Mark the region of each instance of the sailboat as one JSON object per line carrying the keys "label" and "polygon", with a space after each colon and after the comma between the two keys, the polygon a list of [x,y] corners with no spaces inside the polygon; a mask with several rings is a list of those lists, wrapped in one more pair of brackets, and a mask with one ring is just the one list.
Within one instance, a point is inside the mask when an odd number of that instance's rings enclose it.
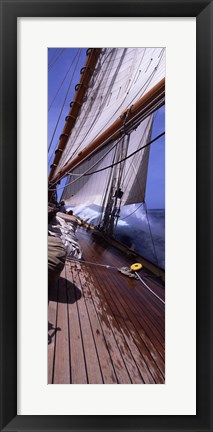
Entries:
{"label": "sailboat", "polygon": [[[116,239],[116,231],[121,219],[120,215],[124,206],[139,204],[147,205],[145,201],[150,145],[162,135],[152,138],[153,119],[156,111],[165,104],[165,48],[89,48],[86,53],[86,61],[80,72],[80,79],[76,85],[74,98],[71,103],[50,169],[48,181],[48,191],[49,202],[53,201],[56,192],[61,186],[62,179],[66,179],[63,189],[62,198],[68,208],[72,208],[73,213],[77,215],[78,228],[75,234],[81,250],[81,255],[69,254],[59,278],[49,291],[49,332],[48,383],[87,384],[161,384],[165,382],[165,310],[164,269],[143,257],[136,251]],[[96,209],[96,216],[92,221],[85,220],[85,210],[92,207]],[[72,225],[72,217],[66,216],[64,220]]]}

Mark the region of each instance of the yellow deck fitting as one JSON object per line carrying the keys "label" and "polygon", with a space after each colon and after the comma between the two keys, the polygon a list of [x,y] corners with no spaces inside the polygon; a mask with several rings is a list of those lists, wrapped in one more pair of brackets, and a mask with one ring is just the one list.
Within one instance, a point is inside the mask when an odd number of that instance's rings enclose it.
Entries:
{"label": "yellow deck fitting", "polygon": [[132,271],[137,271],[141,270],[142,266],[142,264],[140,263],[135,263],[131,265],[130,268]]}

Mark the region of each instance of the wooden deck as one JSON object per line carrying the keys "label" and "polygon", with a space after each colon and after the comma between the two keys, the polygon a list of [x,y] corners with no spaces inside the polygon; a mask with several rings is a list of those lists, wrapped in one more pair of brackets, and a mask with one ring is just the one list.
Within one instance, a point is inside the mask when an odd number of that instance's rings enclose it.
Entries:
{"label": "wooden deck", "polygon": [[[116,269],[107,269],[103,267],[67,261],[58,283],[49,288],[48,339],[48,384],[119,384],[164,383],[165,375],[165,309],[164,304],[145,288],[139,280],[132,279],[122,274]],[[77,235],[83,251],[83,260],[118,267],[128,266],[133,262],[111,246],[105,244],[99,239],[95,241],[93,235],[80,228]],[[139,273],[149,287],[164,300],[164,287],[155,277],[143,270]]]}

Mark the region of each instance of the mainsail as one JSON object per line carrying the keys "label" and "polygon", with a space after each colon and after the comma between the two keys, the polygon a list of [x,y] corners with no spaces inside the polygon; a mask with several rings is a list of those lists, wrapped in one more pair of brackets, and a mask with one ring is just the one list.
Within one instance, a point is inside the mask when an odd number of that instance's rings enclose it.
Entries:
{"label": "mainsail", "polygon": [[164,103],[164,85],[163,80],[165,76],[165,48],[104,48],[98,51],[97,59],[93,69],[88,65],[92,73],[85,92],[78,116],[67,139],[66,146],[61,152],[60,160],[54,166],[54,174],[51,179],[53,186],[63,176],[68,175],[66,186],[63,193],[63,198],[67,205],[96,204],[101,207],[102,222],[106,227],[111,217],[110,231],[119,214],[119,209],[121,205],[144,202],[145,197],[146,183],[149,154],[149,147],[145,145],[150,141],[153,119],[153,112]]}

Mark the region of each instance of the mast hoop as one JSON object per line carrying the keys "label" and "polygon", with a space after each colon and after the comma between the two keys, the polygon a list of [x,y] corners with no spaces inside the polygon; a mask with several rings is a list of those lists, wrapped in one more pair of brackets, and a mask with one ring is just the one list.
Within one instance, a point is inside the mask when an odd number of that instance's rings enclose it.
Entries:
{"label": "mast hoop", "polygon": [[67,137],[68,139],[69,135],[70,134],[62,133],[59,138],[60,141],[63,137]]}
{"label": "mast hoop", "polygon": [[81,68],[80,72],[81,76],[85,71],[88,71],[92,74],[94,70],[93,68],[92,70],[92,68],[88,66],[85,66]]}
{"label": "mast hoop", "polygon": [[[75,113],[75,120],[69,122],[64,126],[64,130],[60,138],[64,136],[63,140],[59,144],[60,148],[65,148],[72,129],[73,128],[85,97],[91,77],[91,73],[86,71],[81,77],[80,81],[75,87],[76,94],[75,92],[74,101],[78,104],[74,106],[71,103],[71,115]],[[101,49],[97,48],[93,48],[86,51],[88,56],[86,60],[85,68],[87,65],[94,69],[98,59]],[[56,166],[53,165],[48,177],[50,182],[52,180],[56,170]],[[59,164],[61,154],[63,153],[58,152],[55,156],[53,163]]]}
{"label": "mast hoop", "polygon": [[[145,119],[148,115],[152,114],[153,110],[152,104],[150,107],[150,101],[148,105],[148,109],[145,113],[144,111],[144,107],[143,106],[142,111],[134,115],[134,117],[129,120],[127,118],[126,125],[126,133],[124,133],[123,129],[123,125],[112,135],[103,142],[102,145],[103,146],[110,143],[110,142],[115,140],[120,139],[125,135],[129,135],[137,128],[139,123]],[[60,178],[61,173],[63,177],[69,173],[70,168],[66,169],[66,165],[70,164],[67,162],[62,169],[58,172],[57,177],[52,179],[53,183],[56,184]],[[164,102],[164,98],[160,98],[160,102],[157,98],[154,106],[154,110],[159,108]],[[78,157],[84,153],[83,151],[82,151],[78,153]],[[80,161],[76,164],[79,165]],[[92,153],[96,152],[94,150]],[[164,95],[164,92],[161,94]],[[133,114],[132,111],[131,114]],[[158,138],[160,137],[159,135]],[[153,142],[155,141],[154,139]]]}
{"label": "mast hoop", "polygon": [[76,92],[80,87],[84,87],[82,88],[86,89],[88,88],[88,86],[86,86],[82,83],[78,83],[77,85],[76,83],[75,90]]}
{"label": "mast hoop", "polygon": [[88,48],[86,52],[87,57],[95,48]]}
{"label": "mast hoop", "polygon": [[69,121],[69,119],[74,119],[75,121],[77,117],[73,115],[70,114],[65,117],[65,121]]}
{"label": "mast hoop", "polygon": [[[156,107],[156,105],[161,106],[159,105],[163,103],[165,95],[165,79],[162,79],[150,90],[146,93],[135,103],[131,107],[131,112],[130,112],[126,122],[129,129],[131,129],[137,118],[143,117],[143,120],[147,115],[149,110],[149,115]],[[100,135],[85,148],[83,150],[80,158],[78,155],[73,159],[66,163],[54,179],[52,174],[49,178],[49,180],[53,180],[55,183],[70,171],[70,169],[77,165],[90,154],[91,154],[104,145],[113,137],[115,139],[119,138],[119,134],[122,135],[120,130],[124,124],[120,116],[108,128],[105,132]],[[134,129],[138,125],[134,124]],[[125,117],[125,114],[127,110],[123,113]]]}
{"label": "mast hoop", "polygon": [[80,101],[74,100],[70,102],[70,108],[75,104],[80,105],[78,106],[82,106],[82,103],[78,102]]}
{"label": "mast hoop", "polygon": [[57,152],[61,152],[62,154],[63,150],[64,149],[58,148],[55,150],[55,155]]}

